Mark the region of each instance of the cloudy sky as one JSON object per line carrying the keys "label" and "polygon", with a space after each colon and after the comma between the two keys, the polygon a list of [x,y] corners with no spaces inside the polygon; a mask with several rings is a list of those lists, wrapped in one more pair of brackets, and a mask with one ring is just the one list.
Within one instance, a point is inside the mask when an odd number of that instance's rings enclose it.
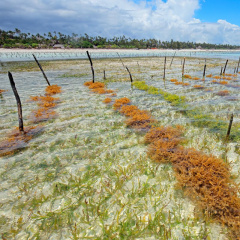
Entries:
{"label": "cloudy sky", "polygon": [[162,40],[170,40],[217,43],[240,45],[240,20],[238,12],[240,8],[240,0],[137,0],[0,0],[0,29],[7,30],[13,30],[18,27],[22,32],[39,33],[41,34],[55,31],[70,35],[73,33],[82,34],[86,33],[91,36],[111,37],[124,35],[133,38],[154,38]]}

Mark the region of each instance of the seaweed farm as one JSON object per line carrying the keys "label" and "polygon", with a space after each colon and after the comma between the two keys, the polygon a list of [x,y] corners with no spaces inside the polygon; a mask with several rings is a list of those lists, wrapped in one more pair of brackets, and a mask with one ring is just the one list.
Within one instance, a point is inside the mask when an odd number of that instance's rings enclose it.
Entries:
{"label": "seaweed farm", "polygon": [[[160,56],[112,58],[96,58],[91,54],[93,66],[92,70],[87,58],[70,60],[39,60],[52,86],[48,86],[37,64],[33,61],[9,61],[1,63],[0,75],[0,236],[4,239],[153,239],[212,239],[216,240],[239,239],[240,233],[240,197],[239,192],[240,174],[240,105],[240,72],[238,59],[184,57],[168,57]],[[8,79],[8,72],[12,73],[18,93],[21,99],[24,128],[24,133],[19,133],[17,104]],[[92,72],[94,68],[94,84],[92,80]]]}

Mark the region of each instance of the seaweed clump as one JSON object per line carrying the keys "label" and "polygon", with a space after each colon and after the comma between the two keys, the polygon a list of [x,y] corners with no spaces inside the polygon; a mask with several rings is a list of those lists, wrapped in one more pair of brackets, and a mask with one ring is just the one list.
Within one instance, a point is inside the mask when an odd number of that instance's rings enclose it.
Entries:
{"label": "seaweed clump", "polygon": [[229,227],[231,236],[235,239],[240,239],[240,200],[238,197],[238,188],[231,179],[228,165],[221,159],[210,155],[208,155],[194,149],[185,148],[180,144],[184,141],[181,136],[183,133],[181,128],[163,127],[158,128],[153,128],[145,135],[145,143],[149,144],[148,147],[147,153],[149,157],[158,162],[164,163],[168,162],[172,163],[178,181],[178,185],[185,191],[185,194],[195,201],[200,208],[206,210],[210,216],[219,222]]}
{"label": "seaweed clump", "polygon": [[35,122],[45,121],[56,116],[56,112],[52,109],[56,107],[59,100],[60,99],[51,96],[62,92],[61,87],[57,85],[52,85],[45,88],[45,96],[32,96],[31,95],[30,100],[35,101],[39,102],[38,103],[39,108],[37,110],[33,110],[32,113],[33,113],[31,119],[32,117],[34,123]]}
{"label": "seaweed clump", "polygon": [[[24,128],[24,131],[19,131],[19,128],[14,129],[8,136],[5,140],[0,143],[0,156],[4,156],[11,155],[22,149],[26,147],[28,142],[42,130],[42,126],[29,126]],[[42,120],[46,120],[51,116],[55,115],[57,113],[51,109],[56,106],[56,101],[60,100],[58,99],[60,98],[55,98],[51,96],[61,92],[61,87],[60,87],[56,85],[50,85],[52,86],[48,86],[45,90],[45,96],[31,96],[30,99],[32,101],[37,101],[38,103],[39,108],[36,110],[32,111],[33,115],[32,118],[34,118],[34,122],[38,122]]]}
{"label": "seaweed clump", "polygon": [[176,127],[178,128],[169,127],[165,127],[161,126],[162,127],[156,127],[151,129],[145,136],[145,143],[149,144],[148,149],[148,155],[154,160],[156,160],[162,162],[168,161],[168,158],[178,149],[178,145],[182,142],[182,137],[181,139],[182,131],[180,126]]}
{"label": "seaweed clump", "polygon": [[229,83],[226,81],[219,81],[219,84],[225,85]]}
{"label": "seaweed clump", "polygon": [[15,128],[7,137],[4,141],[0,142],[0,157],[11,155],[12,155],[18,151],[26,147],[28,142],[35,136],[41,132],[42,131],[42,127],[38,126],[27,126],[29,127],[25,127],[23,132],[21,132],[20,133],[19,128]]}
{"label": "seaweed clump", "polygon": [[49,95],[54,95],[62,92],[61,87],[57,85],[49,85],[51,86],[47,86],[45,90],[46,94]]}
{"label": "seaweed clump", "polygon": [[103,101],[103,103],[107,104],[111,103],[112,99],[110,98],[105,98]]}
{"label": "seaweed clump", "polygon": [[187,74],[186,73],[183,77],[185,78],[192,79],[192,76]]}
{"label": "seaweed clump", "polygon": [[151,114],[147,111],[141,110],[137,108],[139,107],[132,105],[130,105],[130,101],[128,98],[124,97],[124,98],[117,99],[113,105],[114,109],[119,111],[121,113],[128,117],[126,121],[127,126],[130,127],[141,130],[149,130],[153,124],[156,120],[152,118]]}
{"label": "seaweed clump", "polygon": [[183,127],[179,125],[178,124],[175,128],[171,126],[163,127],[165,126],[156,127],[152,128],[145,136],[145,143],[151,143],[155,141],[155,140],[162,139],[165,141],[169,141],[173,139],[178,139],[181,137],[182,133]]}
{"label": "seaweed clump", "polygon": [[152,118],[152,116],[146,111],[140,110],[136,110],[132,112],[134,113],[126,120],[126,122],[127,126],[140,129],[150,129],[153,123],[157,121]]}
{"label": "seaweed clump", "polygon": [[113,90],[109,90],[105,88],[105,84],[101,82],[86,82],[85,81],[84,86],[90,87],[88,88],[91,89],[92,92],[100,94],[108,94],[112,93],[113,95],[114,91]]}
{"label": "seaweed clump", "polygon": [[133,105],[123,105],[120,110],[120,114],[121,113],[124,115],[128,117],[133,116],[135,113],[135,111],[139,110],[137,106]]}
{"label": "seaweed clump", "polygon": [[133,86],[134,86],[139,89],[142,90],[146,91],[150,94],[161,94],[165,100],[171,103],[171,105],[177,106],[182,105],[185,103],[185,97],[183,96],[177,96],[179,95],[169,93],[162,90],[158,88],[152,86],[148,86],[145,82],[146,81],[135,81],[134,83],[133,81]]}
{"label": "seaweed clump", "polygon": [[193,87],[197,89],[203,89],[205,87],[201,85],[196,84],[198,85],[194,85]]}
{"label": "seaweed clump", "polygon": [[[164,127],[165,126],[157,127],[153,126],[154,119],[151,118],[147,111],[140,110],[135,106],[130,104],[130,100],[125,98],[115,100],[115,108],[121,113],[128,117],[126,121],[127,126],[139,129],[145,128],[148,132],[145,136],[145,143],[148,144],[147,153],[150,158],[158,162],[165,163],[171,163],[175,171],[175,174],[178,181],[178,186],[182,188],[187,196],[188,196],[203,210],[218,222],[229,227],[229,233],[232,238],[239,239],[240,233],[240,200],[238,197],[238,186],[232,181],[228,165],[221,159],[194,149],[188,148],[184,148],[182,145],[184,142],[182,126],[170,127],[172,126]],[[142,117],[135,117],[139,115]]]}
{"label": "seaweed clump", "polygon": [[6,92],[6,90],[0,89],[0,94],[3,94],[1,93]]}
{"label": "seaweed clump", "polygon": [[130,103],[130,99],[126,97],[122,97],[124,98],[116,99],[114,104],[113,105],[113,106],[115,110],[119,110],[122,106],[127,105],[131,104]]}
{"label": "seaweed clump", "polygon": [[221,96],[226,96],[230,94],[231,93],[227,90],[224,90],[217,92],[216,95]]}

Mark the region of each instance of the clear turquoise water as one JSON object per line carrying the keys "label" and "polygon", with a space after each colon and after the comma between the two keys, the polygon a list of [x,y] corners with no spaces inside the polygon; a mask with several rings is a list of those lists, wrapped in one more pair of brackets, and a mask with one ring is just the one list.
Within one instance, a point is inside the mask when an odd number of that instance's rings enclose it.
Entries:
{"label": "clear turquoise water", "polygon": [[[195,206],[188,200],[177,195],[173,171],[169,166],[161,165],[155,163],[146,157],[146,147],[143,143],[143,136],[125,127],[125,118],[102,103],[105,96],[91,93],[82,83],[91,79],[90,64],[86,61],[81,67],[81,72],[88,72],[87,76],[62,78],[62,74],[71,70],[48,70],[46,73],[51,83],[60,85],[64,89],[62,93],[58,95],[60,102],[56,109],[58,115],[56,119],[48,121],[42,123],[44,129],[41,135],[33,139],[28,143],[28,147],[19,153],[12,156],[0,158],[0,234],[9,239],[74,239],[75,234],[80,239],[93,238],[91,239],[103,238],[105,229],[112,227],[115,232],[122,230],[128,218],[139,222],[143,219],[154,218],[159,210],[163,208],[161,222],[162,226],[171,226],[172,239],[184,239],[186,231],[192,239],[200,239],[200,235],[204,233],[203,220],[195,217]],[[117,97],[129,97],[134,105],[142,109],[150,111],[154,117],[163,125],[181,124],[186,127],[186,137],[191,140],[188,145],[220,157],[224,151],[222,142],[218,141],[215,135],[205,130],[200,130],[186,124],[191,120],[181,115],[178,110],[172,106],[160,96],[155,96],[131,87],[130,82],[114,82],[108,84],[108,88],[117,91]],[[191,84],[187,87],[177,86],[168,80],[164,85],[161,73],[157,69],[153,79],[149,77],[155,73],[146,70],[151,66],[145,62],[140,64],[144,69],[138,73],[136,64],[135,69],[131,67],[135,78],[139,73],[139,79],[144,80],[150,85],[155,86],[169,92],[186,96],[190,108],[201,104],[203,113],[211,113],[215,115],[226,116],[234,111],[234,121],[239,121],[240,111],[237,102],[228,101],[225,97],[215,96],[215,92],[228,89],[236,98],[240,97],[238,88],[234,88],[230,90],[228,86],[210,83],[212,79],[208,79],[204,82],[185,80]],[[23,115],[26,124],[32,125],[28,117],[33,109],[37,108],[36,104],[27,100],[33,95],[43,95],[46,84],[40,71],[35,72],[13,72],[16,85],[23,104]],[[6,74],[0,74],[0,86],[7,91],[3,93],[0,100],[0,141],[18,124],[15,100]],[[227,156],[233,173],[238,177],[240,173],[239,156],[235,151],[236,144],[230,144],[228,148]],[[210,239],[223,239],[224,231],[218,226],[207,224]],[[192,88],[194,84],[204,84],[205,88],[212,88],[212,93]],[[122,72],[118,65],[109,67],[106,75],[110,75],[110,69],[117,76],[115,70]],[[193,71],[192,66],[188,73],[195,76],[199,76],[203,72]],[[179,78],[180,71],[167,76]],[[102,64],[101,69],[95,73],[99,80],[101,76]],[[158,235],[151,232],[151,239],[158,239]],[[144,192],[145,186],[149,186],[150,192]],[[215,69],[208,69],[209,73],[215,74]],[[237,85],[239,81],[238,77],[232,84]],[[240,182],[239,176],[235,182]],[[142,235],[140,239],[147,239]],[[192,65],[197,66],[198,61]],[[89,208],[86,202],[90,203]]]}

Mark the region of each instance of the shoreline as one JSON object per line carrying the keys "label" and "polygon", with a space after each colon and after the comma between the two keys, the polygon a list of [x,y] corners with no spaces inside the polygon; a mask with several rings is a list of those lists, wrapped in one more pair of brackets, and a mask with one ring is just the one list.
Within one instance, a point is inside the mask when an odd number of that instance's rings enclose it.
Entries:
{"label": "shoreline", "polygon": [[179,49],[181,50],[175,49],[91,49],[93,48],[79,49],[74,48],[68,49],[26,49],[14,48],[10,49],[6,48],[0,48],[0,53],[22,53],[27,52],[25,53],[37,52],[56,53],[85,53],[86,51],[99,53],[124,52],[151,52],[151,53],[156,52],[206,52],[240,52],[240,48],[239,50],[234,49]]}

